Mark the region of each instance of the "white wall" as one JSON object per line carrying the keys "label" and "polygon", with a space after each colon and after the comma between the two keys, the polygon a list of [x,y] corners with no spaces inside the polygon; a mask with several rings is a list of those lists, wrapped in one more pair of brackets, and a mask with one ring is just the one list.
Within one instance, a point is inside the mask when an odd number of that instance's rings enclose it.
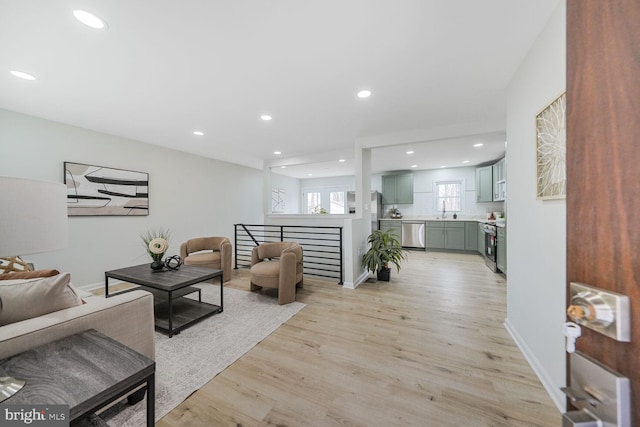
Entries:
{"label": "white wall", "polygon": [[371,222],[360,218],[354,218],[350,215],[286,215],[274,214],[265,217],[265,224],[274,225],[304,226],[313,227],[317,226],[338,227],[342,227],[343,247],[343,287],[352,289],[356,287],[362,279],[363,270],[361,264],[361,258],[363,253],[363,248],[370,230],[364,234],[366,224]]}
{"label": "white wall", "polygon": [[305,191],[311,191],[319,188],[323,189],[329,187],[343,188],[346,191],[352,191],[355,187],[355,176],[346,176],[319,178],[298,179],[282,175],[272,171],[270,174],[271,188],[281,188],[286,190],[286,208],[284,214],[301,214],[303,210],[303,200],[302,196]]}
{"label": "white wall", "polygon": [[63,182],[63,161],[69,161],[145,172],[149,173],[150,209],[149,217],[69,217],[69,249],[25,257],[36,263],[38,268],[54,268],[71,273],[73,283],[82,286],[103,282],[105,270],[150,262],[139,235],[150,228],[167,227],[173,232],[168,255],[179,254],[179,244],[191,237],[217,235],[226,236],[233,240],[234,223],[261,223],[263,219],[262,203],[263,199],[262,171],[184,153],[32,117],[0,109],[0,174],[4,175]]}
{"label": "white wall", "polygon": [[300,180],[298,179],[271,172],[270,176],[271,186],[272,189],[276,188],[284,190],[285,194],[285,207],[284,214],[295,214],[300,213],[300,197],[301,193],[300,184]]}
{"label": "white wall", "polygon": [[348,176],[343,176],[320,178],[309,178],[300,180],[301,190],[303,191],[316,188],[331,187],[343,187],[347,189],[347,191],[355,191],[355,175],[350,175]]}
{"label": "white wall", "polygon": [[566,204],[564,200],[542,201],[536,199],[536,149],[535,116],[548,104],[565,90],[566,50],[566,2],[561,2],[548,24],[528,53],[508,87],[507,142],[508,223],[507,244],[508,272],[506,325],[559,408],[564,409],[564,398],[559,388],[565,385],[565,357],[563,337],[561,331],[565,319],[566,239]]}

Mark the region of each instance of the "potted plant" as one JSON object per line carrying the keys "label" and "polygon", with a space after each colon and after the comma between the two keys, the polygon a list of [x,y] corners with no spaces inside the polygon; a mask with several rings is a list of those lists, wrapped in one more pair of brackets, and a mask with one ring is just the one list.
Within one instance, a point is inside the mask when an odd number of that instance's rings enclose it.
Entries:
{"label": "potted plant", "polygon": [[151,269],[155,271],[162,270],[164,265],[162,259],[169,246],[169,241],[172,233],[167,229],[160,228],[156,230],[150,230],[140,235],[144,243],[146,251],[152,259]]}
{"label": "potted plant", "polygon": [[377,273],[377,279],[383,281],[389,281],[390,277],[390,263],[396,266],[398,273],[400,270],[400,262],[406,259],[406,251],[402,247],[398,236],[391,230],[382,231],[376,230],[371,233],[368,237],[368,243],[370,246],[367,252],[362,256],[362,266],[367,268],[369,271]]}

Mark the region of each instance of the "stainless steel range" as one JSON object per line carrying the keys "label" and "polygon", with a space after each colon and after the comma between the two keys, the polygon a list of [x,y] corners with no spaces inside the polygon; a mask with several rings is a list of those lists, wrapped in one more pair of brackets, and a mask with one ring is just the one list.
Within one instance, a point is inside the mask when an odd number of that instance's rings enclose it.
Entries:
{"label": "stainless steel range", "polygon": [[498,272],[496,255],[497,253],[497,229],[496,225],[490,224],[484,224],[483,228],[485,239],[485,263],[492,271],[496,273]]}

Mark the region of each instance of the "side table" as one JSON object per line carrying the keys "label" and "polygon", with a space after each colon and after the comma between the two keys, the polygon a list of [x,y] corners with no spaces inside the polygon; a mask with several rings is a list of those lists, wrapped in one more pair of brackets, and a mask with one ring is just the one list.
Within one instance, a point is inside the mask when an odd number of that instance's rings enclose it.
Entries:
{"label": "side table", "polygon": [[20,391],[0,404],[0,408],[7,405],[21,405],[58,404],[69,405],[69,421],[74,424],[90,417],[93,413],[138,387],[146,384],[147,402],[147,427],[155,426],[155,361],[94,330],[88,330],[32,349],[0,361],[0,376],[6,375],[25,380],[26,384]]}

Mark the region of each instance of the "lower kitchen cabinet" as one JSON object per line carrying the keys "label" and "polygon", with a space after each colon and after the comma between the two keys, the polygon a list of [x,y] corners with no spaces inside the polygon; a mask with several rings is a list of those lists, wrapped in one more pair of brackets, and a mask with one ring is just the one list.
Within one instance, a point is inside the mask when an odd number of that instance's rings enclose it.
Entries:
{"label": "lower kitchen cabinet", "polygon": [[398,220],[380,220],[380,231],[384,231],[391,230],[397,237],[399,241],[402,241],[402,222]]}
{"label": "lower kitchen cabinet", "polygon": [[478,247],[478,230],[476,222],[465,222],[465,250],[476,251]]}
{"label": "lower kitchen cabinet", "polygon": [[465,250],[465,228],[464,223],[445,223],[445,249],[461,250]]}
{"label": "lower kitchen cabinet", "polygon": [[478,236],[477,245],[477,250],[483,257],[485,254],[485,246],[486,242],[485,239],[485,235],[483,225],[485,224],[481,223],[477,223],[477,232]]}
{"label": "lower kitchen cabinet", "polygon": [[497,268],[506,275],[507,273],[507,261],[506,232],[506,228],[502,227],[497,227],[497,241],[496,258]]}
{"label": "lower kitchen cabinet", "polygon": [[444,249],[445,245],[445,234],[444,223],[437,222],[433,223],[428,221],[426,224],[426,243],[427,249]]}
{"label": "lower kitchen cabinet", "polygon": [[465,222],[427,221],[427,249],[440,249],[461,250],[465,250]]}

